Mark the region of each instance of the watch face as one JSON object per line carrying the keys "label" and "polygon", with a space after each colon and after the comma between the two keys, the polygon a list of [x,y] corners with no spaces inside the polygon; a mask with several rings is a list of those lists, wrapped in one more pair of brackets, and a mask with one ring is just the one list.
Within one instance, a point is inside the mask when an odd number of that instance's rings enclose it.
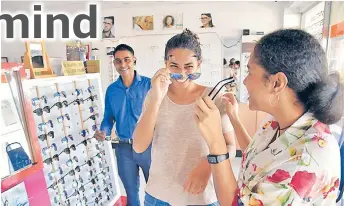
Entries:
{"label": "watch face", "polygon": [[209,164],[210,163],[216,163],[217,162],[216,159],[217,161],[216,157],[208,157]]}

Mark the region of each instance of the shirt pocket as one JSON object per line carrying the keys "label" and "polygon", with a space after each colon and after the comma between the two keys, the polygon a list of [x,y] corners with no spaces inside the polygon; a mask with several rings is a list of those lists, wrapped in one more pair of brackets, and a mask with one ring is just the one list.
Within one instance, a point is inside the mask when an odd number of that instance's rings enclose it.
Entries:
{"label": "shirt pocket", "polygon": [[140,96],[134,96],[133,100],[132,98],[131,101],[131,106],[133,113],[136,117],[139,117],[141,115],[142,111],[143,101],[144,101],[143,97],[139,95]]}

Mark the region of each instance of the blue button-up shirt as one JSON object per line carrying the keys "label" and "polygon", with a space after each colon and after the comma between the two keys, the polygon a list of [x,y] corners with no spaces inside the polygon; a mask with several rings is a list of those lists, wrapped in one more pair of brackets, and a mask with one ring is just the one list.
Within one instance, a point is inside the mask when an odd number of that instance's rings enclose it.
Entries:
{"label": "blue button-up shirt", "polygon": [[118,78],[118,80],[111,84],[107,89],[105,97],[105,105],[104,118],[101,124],[100,130],[106,132],[107,136],[111,135],[111,131],[115,122],[116,122],[116,133],[119,138],[132,138],[133,132],[137,123],[139,117],[140,117],[144,100],[147,93],[151,87],[151,79],[147,77],[141,76],[135,71],[135,77],[133,82],[131,86],[127,87],[124,85],[121,77]]}

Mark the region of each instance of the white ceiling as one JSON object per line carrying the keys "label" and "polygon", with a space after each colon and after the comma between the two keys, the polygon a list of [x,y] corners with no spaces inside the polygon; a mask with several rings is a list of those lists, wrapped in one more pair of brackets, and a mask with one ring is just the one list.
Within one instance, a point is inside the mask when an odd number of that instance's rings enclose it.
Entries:
{"label": "white ceiling", "polygon": [[[225,6],[229,6],[238,2],[233,1],[117,1],[95,0],[94,2],[101,2],[101,6],[107,8],[105,7],[120,8],[128,8],[149,7],[164,6],[168,5],[191,4],[207,4],[211,3],[222,4]],[[82,0],[76,0],[70,1],[64,0],[60,1],[54,0],[46,1],[48,0],[42,1],[22,0],[20,1],[1,1],[3,11],[6,10],[13,11],[23,9],[27,10],[33,3],[40,3],[44,2],[44,7],[50,9],[55,9],[53,10],[59,9],[66,8],[70,9],[76,7],[80,7],[80,5],[85,5],[86,1]],[[266,4],[278,3],[284,7],[288,7],[291,3],[287,1],[279,1],[277,2],[271,1],[260,2]]]}

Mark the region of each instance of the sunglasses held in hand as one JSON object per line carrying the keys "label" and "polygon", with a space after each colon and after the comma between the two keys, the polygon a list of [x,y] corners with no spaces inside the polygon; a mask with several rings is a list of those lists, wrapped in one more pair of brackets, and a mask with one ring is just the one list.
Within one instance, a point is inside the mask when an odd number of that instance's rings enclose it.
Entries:
{"label": "sunglasses held in hand", "polygon": [[225,85],[234,83],[235,82],[235,78],[234,77],[231,77],[224,79],[218,82],[215,86],[210,92],[208,95],[210,98],[211,96],[217,87],[221,84],[223,85],[219,88],[211,99],[214,100],[217,95]]}

